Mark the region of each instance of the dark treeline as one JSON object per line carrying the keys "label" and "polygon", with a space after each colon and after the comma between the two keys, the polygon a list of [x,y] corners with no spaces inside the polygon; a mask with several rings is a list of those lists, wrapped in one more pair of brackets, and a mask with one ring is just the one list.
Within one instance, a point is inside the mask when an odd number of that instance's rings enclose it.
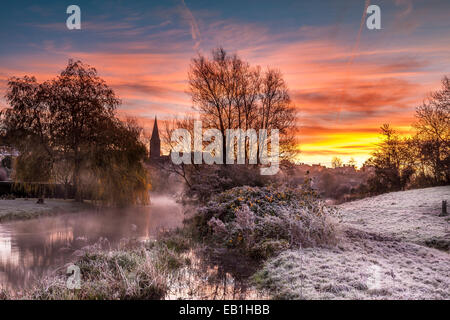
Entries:
{"label": "dark treeline", "polygon": [[416,108],[415,121],[412,125],[416,132],[410,137],[401,137],[389,124],[385,124],[380,128],[383,136],[383,141],[377,145],[377,148],[365,165],[374,168],[374,173],[369,179],[365,191],[372,194],[415,188],[443,185],[450,184],[450,81],[449,77],[443,77],[441,89],[434,92],[420,105]]}

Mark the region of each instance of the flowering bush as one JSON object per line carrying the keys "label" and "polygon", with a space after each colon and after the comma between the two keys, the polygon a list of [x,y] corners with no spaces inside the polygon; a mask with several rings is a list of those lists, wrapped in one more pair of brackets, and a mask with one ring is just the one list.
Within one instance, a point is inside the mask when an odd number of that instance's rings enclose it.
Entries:
{"label": "flowering bush", "polygon": [[296,189],[285,187],[251,187],[245,186],[231,189],[221,193],[215,197],[205,206],[201,208],[199,213],[195,218],[196,226],[203,237],[230,248],[240,248],[257,257],[266,257],[272,255],[280,250],[292,247],[307,247],[333,244],[336,240],[336,224],[331,217],[337,214],[335,209],[326,206],[317,196],[313,190],[307,188],[301,189]]}

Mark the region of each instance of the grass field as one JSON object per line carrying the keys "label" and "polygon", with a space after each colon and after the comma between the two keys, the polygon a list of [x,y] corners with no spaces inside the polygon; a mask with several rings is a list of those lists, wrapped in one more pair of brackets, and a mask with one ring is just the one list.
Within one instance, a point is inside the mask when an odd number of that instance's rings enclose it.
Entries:
{"label": "grass field", "polygon": [[37,199],[30,199],[26,200],[22,198],[18,198],[14,200],[0,200],[0,223],[5,221],[29,219],[62,213],[78,212],[89,208],[90,207],[89,203],[79,203],[72,200],[52,199],[46,199],[44,204],[37,204]]}
{"label": "grass field", "polygon": [[449,234],[448,228],[449,218],[440,216],[441,200],[450,200],[450,186],[391,193],[344,204],[339,206],[342,215],[341,240],[337,247],[329,248],[314,248],[286,251],[267,262],[262,270],[255,275],[255,280],[261,287],[269,290],[274,298],[293,299],[450,299],[450,257],[448,252]]}

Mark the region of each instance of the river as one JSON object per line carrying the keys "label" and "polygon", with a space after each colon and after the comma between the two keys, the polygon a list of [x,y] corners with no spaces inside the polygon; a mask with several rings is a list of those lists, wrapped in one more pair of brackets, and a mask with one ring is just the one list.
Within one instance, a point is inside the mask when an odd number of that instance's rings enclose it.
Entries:
{"label": "river", "polygon": [[152,205],[131,209],[100,211],[90,211],[68,214],[64,214],[22,221],[18,221],[0,224],[0,288],[18,290],[28,287],[39,278],[54,272],[74,259],[73,253],[77,250],[97,242],[101,239],[110,243],[113,248],[121,239],[132,238],[143,240],[154,238],[161,231],[174,228],[182,225],[183,217],[182,207],[171,198],[162,196],[152,196]]}

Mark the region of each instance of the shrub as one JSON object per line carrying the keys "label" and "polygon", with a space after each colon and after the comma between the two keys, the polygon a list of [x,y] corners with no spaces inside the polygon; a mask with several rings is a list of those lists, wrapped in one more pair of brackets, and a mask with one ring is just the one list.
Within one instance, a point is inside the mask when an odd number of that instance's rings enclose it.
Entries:
{"label": "shrub", "polygon": [[200,209],[198,214],[193,218],[199,236],[222,246],[241,249],[256,258],[265,258],[289,247],[306,247],[332,244],[336,242],[336,225],[331,217],[337,214],[335,209],[326,206],[323,202],[319,200],[315,192],[308,188],[298,189],[283,187],[250,187],[246,186],[231,189],[216,196],[205,206]]}
{"label": "shrub", "polygon": [[195,199],[204,204],[211,199],[212,196],[233,188],[243,186],[254,186],[258,187],[266,185],[275,179],[276,176],[266,176],[260,174],[260,169],[258,166],[248,165],[236,165],[230,166],[217,165],[205,166],[192,166],[184,170],[190,185],[186,190],[184,195],[188,198]]}
{"label": "shrub", "polygon": [[10,294],[4,289],[0,289],[0,301],[3,300],[7,300],[11,298]]}

